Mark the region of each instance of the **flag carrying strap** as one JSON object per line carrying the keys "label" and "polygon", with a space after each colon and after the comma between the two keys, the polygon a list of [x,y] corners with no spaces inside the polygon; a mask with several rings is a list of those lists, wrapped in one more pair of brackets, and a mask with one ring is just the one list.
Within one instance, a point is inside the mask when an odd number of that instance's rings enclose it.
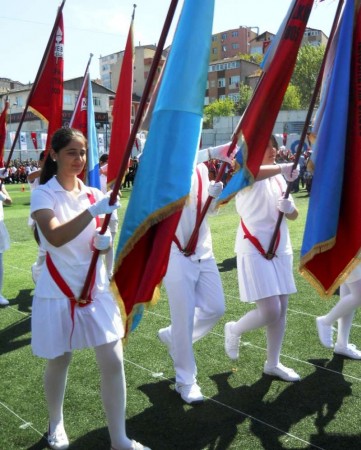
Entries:
{"label": "flag carrying strap", "polygon": [[[241,224],[244,234],[244,239],[248,239],[260,253],[261,255],[267,259],[272,259],[278,247],[280,240],[280,231],[278,228],[278,231],[275,243],[274,250],[274,254],[270,255],[265,251],[257,237],[251,234],[243,221],[243,219],[241,219]],[[283,196],[282,187],[276,176],[275,179],[276,180],[281,192],[281,196],[282,194]]]}
{"label": "flag carrying strap", "polygon": [[[261,244],[257,237],[251,234],[248,229],[244,223],[242,219],[241,220],[241,225],[244,233],[244,237],[245,239],[249,239],[250,241],[257,249],[261,254],[263,256],[267,259],[271,259],[273,258],[269,258]],[[275,253],[277,249],[279,244],[280,238],[280,232],[278,229],[278,231],[275,244],[275,251],[274,249]]]}
{"label": "flag carrying strap", "polygon": [[[89,292],[89,298],[85,299],[77,299],[69,286],[59,272],[54,264],[48,251],[46,254],[46,264],[50,274],[52,278],[56,284],[63,293],[70,301],[71,311],[70,311],[72,326],[70,336],[70,347],[75,324],[74,320],[75,308],[77,306],[82,307],[86,306],[92,302],[91,293],[95,283],[95,271],[91,280]],[[95,199],[93,193],[87,193],[88,198],[91,204],[95,203]],[[100,225],[100,220],[98,216],[95,217],[97,229]]]}
{"label": "flag carrying strap", "polygon": [[[202,209],[202,180],[200,172],[197,166],[196,171],[198,182],[197,202],[196,223],[197,223],[200,217]],[[173,240],[177,246],[180,251],[181,252],[187,257],[188,257],[194,254],[198,241],[199,230],[197,233],[196,239],[194,239],[192,247],[190,248],[186,251],[187,245],[184,249],[182,247],[179,240],[176,235],[174,235]]]}

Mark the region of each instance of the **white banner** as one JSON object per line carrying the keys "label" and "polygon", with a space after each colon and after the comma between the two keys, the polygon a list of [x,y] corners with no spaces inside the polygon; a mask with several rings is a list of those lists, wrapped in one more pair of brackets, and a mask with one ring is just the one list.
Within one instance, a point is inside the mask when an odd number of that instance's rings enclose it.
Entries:
{"label": "white banner", "polygon": [[41,149],[44,150],[45,150],[46,143],[47,139],[47,133],[41,133]]}
{"label": "white banner", "polygon": [[9,134],[10,139],[11,143],[11,147],[13,145],[15,137],[16,132],[14,131],[10,131]]}
{"label": "white banner", "polygon": [[103,154],[105,152],[104,141],[104,135],[101,133],[99,133],[98,136],[98,144],[99,154]]}
{"label": "white banner", "polygon": [[27,141],[26,132],[21,132],[20,135],[20,149],[23,150],[27,150]]}

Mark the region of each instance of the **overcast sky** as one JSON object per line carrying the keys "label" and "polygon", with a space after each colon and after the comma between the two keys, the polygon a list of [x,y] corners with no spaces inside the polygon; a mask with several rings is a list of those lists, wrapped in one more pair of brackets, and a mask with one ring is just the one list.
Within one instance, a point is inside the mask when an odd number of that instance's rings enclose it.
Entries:
{"label": "overcast sky", "polygon": [[[69,79],[83,75],[90,53],[94,54],[90,70],[92,79],[99,77],[99,57],[124,49],[134,3],[137,4],[134,26],[135,45],[157,44],[171,0],[136,0],[132,2],[125,0],[67,0],[63,10],[65,42],[64,78]],[[0,13],[0,43],[1,53],[0,76],[26,83],[34,81],[38,69],[53,26],[60,0],[4,0]],[[215,0],[215,12],[213,28],[214,33],[241,26],[258,27],[260,32],[268,31],[276,33],[292,0]],[[337,6],[339,0],[326,0],[321,3],[316,0],[308,26],[321,29],[328,37]],[[183,1],[179,0],[176,16],[166,45],[170,44]]]}

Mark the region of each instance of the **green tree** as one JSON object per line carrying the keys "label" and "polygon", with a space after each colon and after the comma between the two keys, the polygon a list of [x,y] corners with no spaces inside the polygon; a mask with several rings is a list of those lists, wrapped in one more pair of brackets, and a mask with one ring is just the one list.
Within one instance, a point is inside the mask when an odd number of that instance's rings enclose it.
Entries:
{"label": "green tree", "polygon": [[243,83],[240,83],[239,93],[240,95],[239,101],[237,107],[237,113],[241,115],[242,115],[248,105],[253,93],[253,89],[250,86]]}
{"label": "green tree", "polygon": [[290,83],[286,91],[281,108],[281,110],[297,110],[301,109],[301,103],[299,91],[297,86],[295,86]]}
{"label": "green tree", "polygon": [[213,118],[221,116],[234,116],[236,107],[235,104],[231,99],[227,97],[227,98],[215,101],[208,105],[204,109],[204,120],[205,126],[211,127],[213,123]]}
{"label": "green tree", "polygon": [[323,46],[318,46],[306,45],[301,47],[298,53],[297,59],[293,75],[291,81],[293,85],[297,87],[300,95],[301,108],[307,109],[308,107],[314,90],[315,84],[324,55],[325,47]]}
{"label": "green tree", "polygon": [[241,54],[241,53],[237,56],[244,60],[246,60],[252,62],[253,62],[259,65],[262,62],[264,55],[260,54],[261,53],[245,54]]}

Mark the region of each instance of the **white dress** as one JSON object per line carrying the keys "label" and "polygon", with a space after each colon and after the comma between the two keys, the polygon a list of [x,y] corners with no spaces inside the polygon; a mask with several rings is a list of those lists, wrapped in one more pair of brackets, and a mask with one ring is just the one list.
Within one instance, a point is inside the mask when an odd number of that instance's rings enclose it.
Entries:
{"label": "white dress", "polygon": [[[123,327],[118,307],[110,291],[102,258],[98,258],[95,283],[92,292],[93,302],[84,307],[75,306],[74,324],[71,319],[70,301],[62,292],[50,275],[47,265],[44,264],[35,288],[32,312],[32,350],[35,355],[51,359],[61,355],[74,349],[97,346],[120,339],[124,335]],[[77,298],[80,296],[89,267],[92,255],[90,244],[96,228],[96,223],[94,219],[75,239],[60,247],[56,248],[47,241],[39,229],[39,234],[42,246],[50,255],[53,262],[59,272]],[[96,200],[104,196],[99,190],[87,187],[79,180],[81,191],[76,196],[62,188],[55,176],[44,185],[41,185],[33,191],[31,199],[31,214],[38,210],[45,209],[52,209],[60,222],[67,222],[79,214],[90,206],[90,201],[87,194],[92,192]]]}
{"label": "white dress", "polygon": [[0,253],[4,252],[10,248],[10,237],[4,221],[3,203],[4,202],[0,201]]}
{"label": "white dress", "polygon": [[[270,260],[265,259],[251,242],[244,237],[245,233],[240,223],[237,233],[235,248],[237,255],[237,266],[239,286],[241,300],[245,302],[251,302],[276,295],[288,295],[296,292],[293,274],[293,254],[285,216],[280,225],[280,240],[276,252],[276,256]],[[255,182],[252,187],[240,191],[236,197],[236,208],[250,234],[256,236],[266,253],[271,241],[279,213],[276,203],[286,189],[286,183],[281,174],[264,180]],[[291,195],[289,199],[293,201]]]}

